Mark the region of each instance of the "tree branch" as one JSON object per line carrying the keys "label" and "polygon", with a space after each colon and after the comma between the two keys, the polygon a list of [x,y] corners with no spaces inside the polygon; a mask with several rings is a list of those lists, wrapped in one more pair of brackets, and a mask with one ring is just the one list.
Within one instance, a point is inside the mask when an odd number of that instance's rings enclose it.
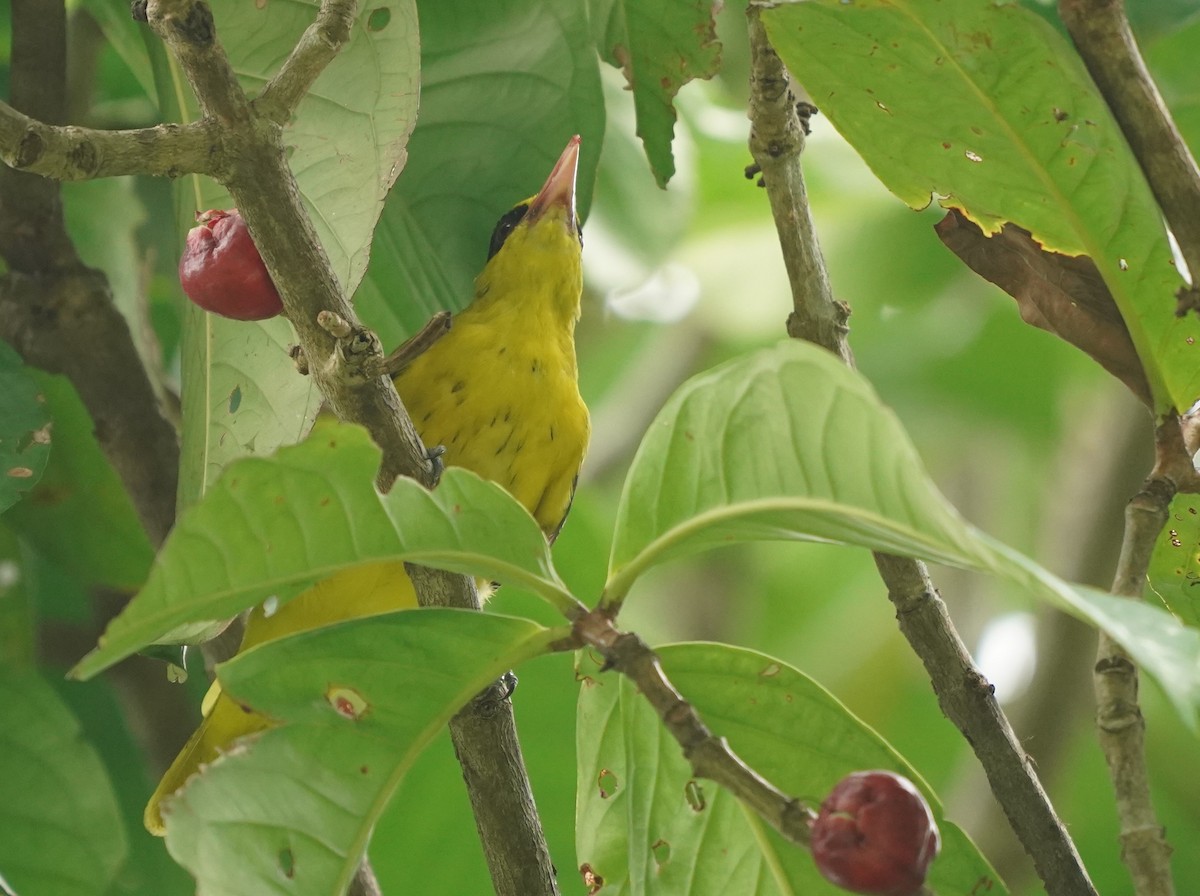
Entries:
{"label": "tree branch", "polygon": [[1200,312],[1200,225],[1200,170],[1179,132],[1141,56],[1125,13],[1124,0],[1059,0],[1059,14],[1087,68],[1118,123],[1176,239],[1181,254],[1188,267],[1193,286],[1180,289],[1176,313],[1181,316],[1189,310]]}
{"label": "tree branch", "polygon": [[11,168],[59,181],[74,181],[135,174],[175,177],[190,173],[211,174],[209,163],[214,142],[211,122],[203,121],[187,125],[165,124],[149,128],[111,131],[71,126],[54,126],[24,115],[0,101],[0,160]]}
{"label": "tree branch", "polygon": [[[1111,637],[1101,631],[1093,680],[1096,692],[1098,737],[1113,781],[1121,827],[1122,858],[1132,877],[1138,896],[1173,896],[1175,891],[1169,860],[1172,851],[1153,807],[1145,758],[1145,721],[1138,702],[1138,671],[1132,660]],[[1196,474],[1184,445],[1178,419],[1174,415],[1161,421],[1156,433],[1156,464],[1142,488],[1126,505],[1124,537],[1111,593],[1135,599],[1141,599],[1154,546],[1168,518],[1170,502],[1181,487],[1194,491]]]}
{"label": "tree branch", "polygon": [[[160,544],[173,524],[179,453],[176,432],[165,416],[135,347],[127,324],[113,302],[105,276],[82,265],[64,226],[58,183],[0,166],[0,251],[11,269],[0,281],[0,333],[30,364],[69,377],[93,419],[97,441],[123,483],[153,544]],[[12,102],[51,124],[60,120],[65,108],[65,15],[62,3],[47,3],[42,0],[13,0]]]}
{"label": "tree branch", "polygon": [[[389,378],[377,375],[383,360],[378,339],[361,325],[342,292],[299,197],[298,188],[283,153],[279,121],[263,117],[242,93],[213,27],[211,12],[202,0],[150,0],[147,19],[178,60],[205,113],[221,122],[218,175],[238,206],[281,296],[310,372],[331,409],[343,420],[364,425],[384,453],[377,483],[386,491],[400,474],[408,476],[431,488],[436,482],[436,472]],[[487,856],[519,850],[518,854],[537,858],[533,874],[527,868],[519,888],[492,865],[493,881],[499,896],[533,896],[556,893],[553,870],[530,796],[531,790],[522,764],[505,766],[505,779],[498,778],[489,757],[498,750],[520,757],[510,705],[504,700],[496,712],[508,716],[505,727],[461,724],[454,739],[470,785],[481,786],[472,770],[484,770],[492,793],[506,792],[511,805],[526,805],[528,810],[497,821],[493,815],[476,817]],[[274,82],[275,88],[263,104],[269,114],[278,115],[292,102],[300,85],[312,82],[334,51],[316,45],[343,33],[337,28],[324,32],[320,17]],[[421,604],[480,608],[473,583],[468,577],[412,566],[408,567]],[[321,15],[327,23],[353,13],[357,5],[343,0],[324,0]],[[481,713],[480,700],[464,708],[460,721]],[[489,799],[488,795],[471,794],[473,805]]]}
{"label": "tree branch", "polygon": [[[875,561],[895,609],[901,630],[927,670],[942,712],[957,726],[972,747],[1011,825],[1035,864],[1050,896],[1095,896],[1096,892],[1062,822],[1058,819],[1032,767],[986,681],[971,660],[922,562],[875,552]],[[748,8],[751,53],[750,148],[764,179],[792,284],[794,310],[788,321],[788,334],[820,344],[853,365],[845,324],[849,309],[833,297],[817,241],[803,184],[800,159],[804,143],[787,72],[769,42],[754,5]]]}

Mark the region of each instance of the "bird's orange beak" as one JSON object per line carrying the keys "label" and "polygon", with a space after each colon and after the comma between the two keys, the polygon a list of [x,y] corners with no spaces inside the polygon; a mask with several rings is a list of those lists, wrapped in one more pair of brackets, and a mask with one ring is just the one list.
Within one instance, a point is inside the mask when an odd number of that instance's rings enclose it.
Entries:
{"label": "bird's orange beak", "polygon": [[565,210],[569,228],[574,231],[576,227],[577,216],[576,209],[576,179],[581,138],[577,134],[571,138],[543,186],[530,203],[526,218],[531,224],[553,207],[558,206]]}

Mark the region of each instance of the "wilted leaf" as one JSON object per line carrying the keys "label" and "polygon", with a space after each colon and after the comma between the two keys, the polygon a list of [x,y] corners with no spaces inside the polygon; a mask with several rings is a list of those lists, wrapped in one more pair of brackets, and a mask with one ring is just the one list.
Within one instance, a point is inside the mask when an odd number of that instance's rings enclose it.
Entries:
{"label": "wilted leaf", "polygon": [[1088,256],[1070,256],[1047,251],[1023,229],[1010,223],[990,237],[960,212],[953,209],[934,227],[941,241],[971,269],[1015,298],[1024,321],[1054,334],[1088,354],[1122,382],[1148,407],[1153,404],[1148,384],[1127,327],[1099,271]]}
{"label": "wilted leaf", "polygon": [[1190,406],[1200,392],[1200,318],[1175,316],[1175,294],[1182,281],[1174,264],[1160,212],[1120,131],[1073,48],[1051,25],[1021,4],[976,0],[855,0],[812,0],[767,8],[761,14],[774,48],[822,111],[891,191],[915,209],[934,203],[960,210],[989,234],[1012,222],[1050,251],[1091,257],[1112,293],[1141,360],[1157,412]]}

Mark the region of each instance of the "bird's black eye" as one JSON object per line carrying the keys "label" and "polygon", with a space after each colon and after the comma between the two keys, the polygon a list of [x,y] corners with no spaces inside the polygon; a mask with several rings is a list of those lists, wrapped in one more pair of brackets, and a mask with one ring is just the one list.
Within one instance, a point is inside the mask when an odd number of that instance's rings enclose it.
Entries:
{"label": "bird's black eye", "polygon": [[499,252],[505,241],[525,216],[529,207],[526,202],[516,206],[507,212],[500,218],[493,231],[491,238],[488,255],[488,261]]}

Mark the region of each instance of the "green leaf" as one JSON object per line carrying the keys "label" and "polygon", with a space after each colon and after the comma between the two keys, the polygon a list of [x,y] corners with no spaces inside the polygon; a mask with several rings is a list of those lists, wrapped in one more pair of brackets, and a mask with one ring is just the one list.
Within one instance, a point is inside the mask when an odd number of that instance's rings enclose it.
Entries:
{"label": "green leaf", "polygon": [[1200,632],[1185,628],[1169,615],[1146,605],[1065,583],[1029,559],[984,535],[964,521],[929,479],[903,427],[860,376],[828,352],[808,343],[790,340],[693,377],[678,390],[657,417],[635,455],[620,501],[604,604],[619,605],[638,576],[651,565],[701,549],[745,540],[799,540],[844,543],[990,572],[1111,633],[1161,685],[1184,720],[1195,729],[1200,722]]}
{"label": "green leaf", "polygon": [[[578,769],[577,855],[605,880],[605,893],[636,895],[661,892],[675,894],[835,894],[845,892],[825,881],[815,869],[808,852],[783,840],[756,815],[710,781],[696,780],[680,750],[631,681],[588,667],[582,677],[577,734]],[[874,732],[816,683],[797,670],[762,654],[718,644],[679,644],[658,650],[666,675],[718,737],[725,737],[734,751],[757,772],[786,793],[816,805],[842,776],[857,769],[891,769],[911,779],[926,795],[942,833],[943,851],[932,867],[929,882],[935,893],[1007,892],[967,836],[942,816],[941,808],[918,774]]]}
{"label": "green leaf", "polygon": [[[1143,49],[1156,83],[1169,107],[1173,118],[1183,137],[1190,147],[1200,147],[1200,94],[1193,76],[1196,46],[1200,45],[1200,18],[1193,18],[1191,22],[1179,27]],[[1139,44],[1145,39],[1139,32]]]}
{"label": "green leaf", "polygon": [[65,216],[71,238],[84,264],[103,270],[114,303],[126,320],[138,353],[152,378],[162,371],[161,348],[149,321],[149,299],[145,282],[148,250],[139,243],[139,230],[147,221],[147,211],[136,191],[134,177],[100,179],[63,184],[61,189]]}
{"label": "green leaf", "polygon": [[[420,53],[415,0],[389,2],[384,16],[370,3],[360,8],[348,42],[319,77],[284,130],[283,141],[304,202],[345,292],[352,295],[366,269],[373,232],[389,190],[406,163],[408,139],[416,120],[419,93]],[[274,74],[316,15],[320,0],[276,0],[265,4],[220,0],[212,4],[218,33],[243,88],[254,97]],[[226,196],[215,184],[206,184],[205,201],[218,202]]]}
{"label": "green leaf", "polygon": [[614,535],[607,594],[618,601],[646,565],[738,540],[782,538],[850,543],[962,565],[978,564],[985,556],[959,516],[927,479],[915,450],[894,415],[880,403],[867,381],[823,350],[806,343],[787,341],[693,377],[673,395],[643,438],[625,482]]}
{"label": "green leaf", "polygon": [[1200,627],[1200,496],[1193,494],[1179,494],[1172,500],[1168,521],[1157,540],[1148,573],[1149,586],[1170,610],[1189,626]]}
{"label": "green leaf", "polygon": [[[384,17],[371,5],[361,8],[349,41],[315,83],[284,130],[283,138],[302,198],[343,290],[352,295],[366,271],[374,229],[392,184],[404,166],[408,137],[415,121],[418,95],[419,53],[415,2],[404,0],[389,5]],[[186,506],[202,493],[230,460],[246,454],[268,454],[280,445],[294,443],[308,431],[322,397],[310,380],[297,374],[285,351],[294,338],[290,325],[282,319],[256,323],[229,321],[191,309],[186,319],[183,352],[183,468],[181,472],[181,505]],[[275,73],[307,26],[316,18],[317,0],[281,0],[264,5],[222,0],[213,4],[217,30],[242,85],[253,97]],[[232,202],[220,184],[193,179],[193,189],[181,199],[185,224],[191,209],[228,208]],[[174,92],[189,97],[190,109],[178,113],[187,121],[196,117],[194,102],[176,67],[171,69]]]}
{"label": "green leaf", "polygon": [[105,39],[122,59],[149,99],[154,100],[156,96],[153,71],[143,36],[143,30],[148,31],[148,26],[136,22],[125,4],[117,4],[103,0],[83,0],[80,4],[95,21],[103,33]]}
{"label": "green leaf", "polygon": [[322,396],[310,378],[300,375],[286,352],[295,338],[290,324],[283,316],[260,322],[235,321],[209,314],[189,303],[185,312],[182,343],[182,404],[184,411],[181,435],[180,509],[199,499],[231,461],[249,455],[267,455],[280,446],[296,443],[309,431],[321,405]]}
{"label": "green leaf", "polygon": [[102,453],[93,434],[93,422],[67,378],[32,372],[53,421],[51,430],[54,448],[41,480],[26,498],[4,514],[3,521],[19,536],[83,584],[133,590],[143,583],[154,554],[121,482]]}
{"label": "green leaf", "polygon": [[128,845],[117,801],[106,771],[92,747],[82,739],[78,722],[51,687],[35,673],[0,667],[0,825],[6,833],[0,839],[0,872],[14,892],[54,896],[102,896],[107,893],[126,858]]}
{"label": "green leaf", "polygon": [[711,78],[719,67],[721,46],[716,37],[715,12],[720,7],[709,0],[672,0],[650,3],[633,0],[592,0],[590,5],[596,42],[601,55],[609,64],[621,69],[633,96],[640,137],[659,186],[664,188],[674,173],[671,145],[676,115],[672,100],[681,87],[693,78]]}
{"label": "green leaf", "polygon": [[1070,45],[1043,20],[1017,4],[976,0],[949,5],[930,0],[866,0],[852,4],[818,0],[764,10],[762,17],[773,45],[821,110],[860,153],[885,186],[911,206],[923,209],[934,197],[942,206],[960,209],[990,234],[1009,221],[1026,229],[1050,251],[1087,255],[1096,263],[1127,324],[1160,410],[1189,407],[1200,392],[1200,319],[1174,317],[1174,292],[1181,286],[1156,204],[1119,130]]}
{"label": "green leaf", "polygon": [[377,231],[370,270],[355,298],[358,310],[389,348],[413,333],[437,311],[462,309],[473,296],[473,279],[486,262],[489,236],[501,214],[539,189],[571,135],[582,135],[578,188],[581,215],[588,209],[604,125],[604,103],[584,5],[543,0],[512,0],[501,4],[480,0],[458,0],[454,4],[424,3],[421,7],[421,115],[409,143],[410,159],[387,203]]}
{"label": "green leaf", "polygon": [[50,419],[37,383],[16,352],[6,343],[0,343],[0,514],[12,506],[39,481],[50,455],[51,439]]}
{"label": "green leaf", "polygon": [[572,602],[552,565],[546,540],[530,514],[498,486],[460,468],[448,469],[433,493],[402,477],[387,495],[379,495],[373,484],[381,452],[362,428],[332,424],[318,426],[306,442],[283,449],[273,458],[245,458],[230,466],[202,501],[182,517],[161,551],[145,587],[107,628],[98,649],[86,656],[71,674],[86,679],[151,642],[195,640],[237,613],[272,596],[285,603],[316,581],[365,562],[402,559],[524,586],[559,604]]}
{"label": "green leaf", "polygon": [[200,891],[227,894],[340,894],[353,875],[375,823],[415,758],[457,710],[502,673],[529,658],[547,652],[552,641],[564,635],[524,620],[460,610],[429,609],[398,612],[282,639],[245,652],[219,669],[221,684],[239,700],[285,723],[219,758],[166,805],[168,850],[197,876]]}

